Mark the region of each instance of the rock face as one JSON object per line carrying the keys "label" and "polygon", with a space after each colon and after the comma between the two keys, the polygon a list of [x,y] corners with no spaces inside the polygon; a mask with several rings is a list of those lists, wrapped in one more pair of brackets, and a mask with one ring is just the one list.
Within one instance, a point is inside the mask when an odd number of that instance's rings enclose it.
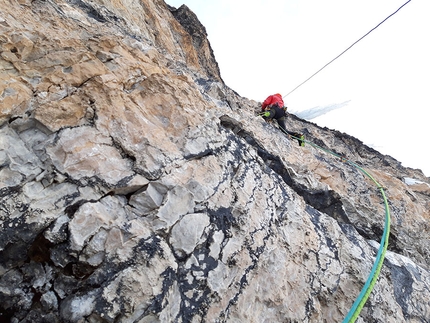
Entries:
{"label": "rock face", "polygon": [[[313,146],[300,147],[275,128],[254,115],[259,103],[238,96],[224,84],[203,27],[188,7],[170,8],[161,0],[35,0],[0,0],[0,322],[341,322],[357,297],[372,267],[384,226],[384,206],[378,189],[358,170]],[[389,249],[378,281],[357,322],[430,322],[430,213],[430,181],[418,170],[403,168],[399,162],[368,147],[353,137],[288,116],[288,126],[322,147],[332,149],[369,170],[385,189],[391,210],[392,222]]]}

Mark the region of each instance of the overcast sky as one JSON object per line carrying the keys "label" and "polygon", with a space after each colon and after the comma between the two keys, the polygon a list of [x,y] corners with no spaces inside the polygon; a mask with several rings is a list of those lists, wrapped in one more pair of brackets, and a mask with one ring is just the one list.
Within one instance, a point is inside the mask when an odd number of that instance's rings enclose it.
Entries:
{"label": "overcast sky", "polygon": [[[284,98],[290,112],[300,113],[305,110],[328,107],[329,113],[311,120],[315,123],[353,135],[382,153],[390,155],[402,162],[404,166],[422,169],[426,175],[430,177],[430,154],[427,141],[430,127],[430,18],[430,0],[412,0],[398,12],[312,79]],[[222,77],[226,84],[241,95],[261,102],[269,95],[277,92],[285,95],[317,71],[404,4],[407,0],[362,0],[358,1],[328,0],[165,0],[170,5],[176,7],[186,4],[198,17],[207,30],[209,40],[220,68]]]}

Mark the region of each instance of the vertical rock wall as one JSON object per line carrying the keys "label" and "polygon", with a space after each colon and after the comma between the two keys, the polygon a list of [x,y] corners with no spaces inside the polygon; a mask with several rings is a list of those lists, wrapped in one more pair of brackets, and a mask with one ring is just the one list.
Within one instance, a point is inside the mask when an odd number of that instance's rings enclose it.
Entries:
{"label": "vertical rock wall", "polygon": [[[302,147],[254,115],[258,103],[240,97],[224,84],[203,27],[188,7],[170,8],[162,0],[120,1],[86,0],[0,1],[0,321],[13,322],[341,322],[357,296],[370,272],[383,228],[384,210],[378,191],[359,171],[312,147]],[[430,320],[429,180],[420,171],[403,168],[399,162],[368,147],[354,138],[289,116],[287,125],[323,147],[332,148],[368,169],[386,189],[392,212],[392,236],[381,276],[358,321],[363,322],[426,322]]]}

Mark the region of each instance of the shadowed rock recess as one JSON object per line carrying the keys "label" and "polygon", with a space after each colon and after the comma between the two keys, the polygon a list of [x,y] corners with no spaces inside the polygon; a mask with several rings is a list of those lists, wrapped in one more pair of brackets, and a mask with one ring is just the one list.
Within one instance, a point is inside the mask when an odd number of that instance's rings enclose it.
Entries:
{"label": "shadowed rock recess", "polygon": [[[224,84],[204,27],[187,7],[171,8],[161,0],[0,0],[0,322],[92,322],[341,322],[357,297],[372,267],[384,226],[384,205],[378,189],[360,171],[312,146],[300,147],[271,125],[254,115],[260,103],[243,98]],[[430,181],[421,171],[403,167],[399,162],[368,147],[351,136],[324,128],[289,115],[288,126],[322,147],[333,149],[368,170],[385,187],[393,219],[389,247],[379,279],[357,322],[430,322],[430,227]]]}

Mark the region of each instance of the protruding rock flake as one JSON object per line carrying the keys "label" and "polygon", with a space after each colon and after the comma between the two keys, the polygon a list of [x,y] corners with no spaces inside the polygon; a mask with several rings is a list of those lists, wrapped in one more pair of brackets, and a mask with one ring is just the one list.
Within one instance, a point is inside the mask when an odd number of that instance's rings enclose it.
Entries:
{"label": "protruding rock flake", "polygon": [[[224,84],[204,27],[189,7],[171,8],[163,0],[117,1],[88,0],[24,1],[0,1],[0,322],[68,323],[153,322],[342,322],[357,297],[373,266],[384,228],[384,204],[377,188],[357,168],[310,145],[302,147],[258,116],[261,104],[242,97]],[[385,190],[391,212],[391,235],[381,272],[357,322],[430,322],[430,181],[421,171],[403,167],[397,160],[381,154],[351,136],[318,126],[287,114],[287,127],[326,149],[331,149],[369,171]]]}

